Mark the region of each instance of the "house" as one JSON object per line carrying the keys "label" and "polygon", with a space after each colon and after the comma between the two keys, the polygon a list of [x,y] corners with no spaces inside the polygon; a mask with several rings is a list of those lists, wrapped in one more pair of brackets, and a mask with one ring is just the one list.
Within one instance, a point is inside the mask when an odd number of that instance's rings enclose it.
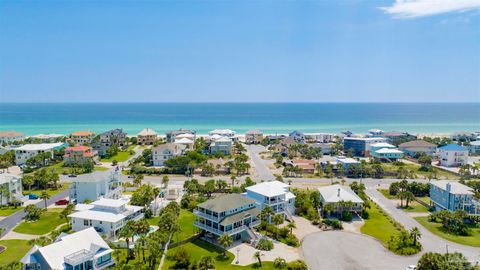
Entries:
{"label": "house", "polygon": [[393,145],[385,142],[381,142],[377,143],[374,143],[370,145],[370,151],[371,153],[381,149],[384,148],[390,149],[394,149],[397,148]]}
{"label": "house", "polygon": [[8,143],[16,141],[22,141],[25,137],[24,133],[13,131],[0,131],[0,143]]}
{"label": "house", "polygon": [[465,147],[455,144],[451,144],[438,148],[438,153],[440,162],[440,166],[451,167],[459,167],[464,165],[467,164],[468,160],[468,154],[469,150]]}
{"label": "house", "polygon": [[277,154],[275,155],[280,155],[284,157],[287,157],[288,155],[288,148],[292,145],[296,144],[296,143],[292,138],[288,137],[287,137],[283,139],[277,144],[272,146],[271,149],[272,150]]}
{"label": "house", "polygon": [[117,199],[121,197],[122,193],[122,188],[121,183],[120,176],[118,171],[110,171],[106,172],[97,171],[87,174],[78,175],[72,182],[70,186],[70,191],[69,195],[71,201],[78,203],[82,203],[86,201],[94,201],[102,198]]}
{"label": "house", "polygon": [[128,199],[110,199],[102,198],[89,204],[79,204],[75,207],[77,211],[67,216],[71,219],[72,229],[77,232],[92,227],[98,232],[103,235],[108,239],[116,239],[120,230],[129,220],[133,220],[137,221],[143,218],[144,214],[142,213],[143,207],[139,206],[128,205]]}
{"label": "house", "polygon": [[301,144],[305,143],[305,134],[299,131],[296,130],[290,133],[289,134],[289,138],[293,139],[296,143],[300,143]]}
{"label": "house", "polygon": [[119,147],[125,146],[126,145],[127,133],[123,132],[123,129],[113,129],[108,131],[107,131],[100,134],[98,143],[95,148],[98,152],[99,155],[102,156],[106,155],[108,148],[112,146],[112,145],[116,145]]}
{"label": "house", "polygon": [[460,131],[462,132],[457,132],[453,133],[450,137],[453,141],[463,142],[467,142],[476,140],[477,135],[475,133],[466,131]]}
{"label": "house", "polygon": [[218,135],[224,137],[232,138],[235,137],[236,133],[235,131],[228,129],[216,129],[209,132],[209,136]]}
{"label": "house", "polygon": [[23,265],[23,269],[28,270],[38,269],[41,270],[45,269],[66,270],[97,270],[111,268],[115,263],[114,259],[112,256],[113,250],[109,246],[95,230],[94,228],[89,228],[70,234],[62,233],[52,244],[45,246],[34,245],[20,261]]}
{"label": "house", "polygon": [[363,211],[363,201],[350,187],[337,184],[333,185],[317,188],[320,194],[320,201],[323,209],[325,209],[325,206],[330,204],[333,205],[333,213],[340,214],[345,211],[353,212],[359,214]]}
{"label": "house", "polygon": [[15,161],[16,165],[24,165],[28,159],[29,159],[41,153],[47,153],[47,152],[51,154],[51,158],[52,156],[53,158],[54,150],[59,150],[66,147],[68,145],[65,143],[60,143],[55,143],[33,144],[26,144],[22,146],[15,148]]}
{"label": "house", "polygon": [[417,137],[406,132],[402,132],[392,131],[391,132],[387,132],[383,133],[380,137],[386,138],[388,143],[395,144],[393,145],[398,145],[401,143],[409,141],[415,140],[418,138]]}
{"label": "house", "polygon": [[182,145],[183,146],[187,149],[193,149],[194,147],[194,141],[190,139],[186,138],[180,138],[180,139],[177,137],[174,142],[174,144]]}
{"label": "house", "polygon": [[256,201],[238,194],[225,194],[209,200],[198,205],[194,212],[195,217],[194,226],[205,232],[212,237],[216,238],[225,234],[230,235],[234,240],[254,238],[256,234],[252,231],[252,227],[258,226],[260,222],[259,216],[260,212],[256,205]]}
{"label": "house", "polygon": [[174,142],[176,138],[176,136],[183,134],[189,134],[194,135],[193,141],[195,138],[196,132],[192,130],[184,129],[180,128],[182,129],[177,130],[173,130],[166,133],[166,141],[170,143]]}
{"label": "house", "polygon": [[313,143],[308,145],[311,147],[314,148],[320,148],[322,154],[331,154],[334,143]]}
{"label": "house", "polygon": [[35,140],[37,140],[41,143],[50,143],[59,142],[62,138],[66,137],[64,135],[60,134],[55,134],[51,133],[53,134],[39,134],[31,136],[29,137]]}
{"label": "house", "polygon": [[68,147],[65,149],[65,153],[63,157],[64,163],[66,165],[74,165],[72,164],[82,165],[86,164],[92,161],[93,157],[93,152],[92,147],[89,146],[85,146],[81,145],[83,146],[78,146]]}
{"label": "house", "polygon": [[22,204],[28,200],[28,196],[24,196],[22,192],[23,192],[22,181],[21,177],[11,174],[6,173],[2,173],[0,176],[0,187],[4,188],[4,191],[0,195],[0,205],[11,204],[15,203],[18,204]]}
{"label": "house", "polygon": [[233,145],[232,139],[231,139],[227,137],[222,137],[220,138],[215,140],[211,142],[209,147],[210,151],[211,154],[215,154],[219,152],[223,153],[225,155],[230,155]]}
{"label": "house", "polygon": [[359,164],[361,163],[357,160],[352,158],[349,158],[341,156],[337,158],[337,164],[341,164],[343,167],[345,172],[347,173],[349,170],[350,166],[360,165]]}
{"label": "house", "polygon": [[91,144],[95,135],[95,133],[90,131],[78,131],[70,134],[70,138],[73,142],[76,145],[80,145]]}
{"label": "house", "polygon": [[287,136],[282,134],[278,135],[280,134],[276,134],[274,135],[268,135],[265,137],[268,141],[269,144],[274,144],[278,143],[282,140],[286,138]]}
{"label": "house", "polygon": [[260,210],[263,210],[267,205],[271,208],[275,214],[282,214],[284,218],[288,218],[292,221],[292,216],[295,212],[295,196],[290,190],[290,185],[277,181],[270,181],[268,182],[263,182],[246,188],[246,193],[242,194],[246,197],[255,200]]}
{"label": "house", "polygon": [[377,158],[384,160],[395,161],[399,159],[403,158],[403,152],[395,148],[382,148],[371,152],[371,156]]}
{"label": "house", "polygon": [[377,143],[386,142],[386,139],[381,137],[371,137],[367,138],[361,137],[345,137],[343,141],[344,147],[344,152],[346,153],[350,151],[353,151],[353,155],[356,156],[364,156],[366,157],[370,155],[370,146],[373,144]]}
{"label": "house", "polygon": [[263,134],[260,130],[256,129],[254,129],[246,132],[245,137],[245,143],[248,144],[260,144],[263,140]]}
{"label": "house", "polygon": [[156,142],[157,138],[157,132],[152,129],[148,128],[146,128],[142,130],[137,134],[137,144],[140,145],[152,145]]}
{"label": "house", "polygon": [[474,141],[470,142],[469,150],[471,154],[480,154],[480,140],[478,141]]}
{"label": "house", "polygon": [[446,210],[453,211],[462,210],[466,212],[471,215],[475,215],[480,216],[480,201],[474,198],[474,193],[473,189],[465,185],[455,182],[448,180],[439,180],[430,182],[430,200],[434,203],[436,211],[442,210]]}
{"label": "house", "polygon": [[379,129],[372,129],[368,130],[368,131],[366,136],[369,137],[382,137],[382,136],[384,133],[384,131]]}
{"label": "house", "polygon": [[335,134],[327,133],[305,133],[305,141],[308,143],[330,143],[335,141]]}
{"label": "house", "polygon": [[153,165],[156,166],[164,166],[165,161],[169,160],[171,158],[182,155],[185,152],[186,148],[184,145],[172,143],[168,143],[164,144],[161,144],[153,148],[152,149],[152,155]]}
{"label": "house", "polygon": [[302,174],[314,174],[315,170],[316,161],[315,160],[301,159],[293,159],[295,160],[283,162],[285,166],[299,167],[302,171]]}
{"label": "house", "polygon": [[403,152],[407,155],[411,157],[415,157],[421,155],[423,155],[434,156],[437,149],[437,145],[421,140],[413,140],[415,141],[411,141],[403,143],[399,145],[399,150]]}

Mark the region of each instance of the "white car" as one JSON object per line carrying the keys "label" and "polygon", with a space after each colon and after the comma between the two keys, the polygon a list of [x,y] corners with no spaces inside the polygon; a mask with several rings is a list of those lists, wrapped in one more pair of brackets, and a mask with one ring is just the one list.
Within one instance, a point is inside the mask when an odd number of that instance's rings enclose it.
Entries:
{"label": "white car", "polygon": [[410,265],[406,267],[405,270],[416,270],[417,269],[416,265]]}

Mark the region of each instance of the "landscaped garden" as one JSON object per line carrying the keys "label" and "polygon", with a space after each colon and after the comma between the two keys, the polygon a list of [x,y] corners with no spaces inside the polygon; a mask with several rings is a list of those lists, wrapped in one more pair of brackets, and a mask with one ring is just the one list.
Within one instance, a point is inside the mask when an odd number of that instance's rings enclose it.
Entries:
{"label": "landscaped garden", "polygon": [[415,221],[416,220],[423,226],[431,232],[436,235],[450,241],[465,245],[480,247],[480,227],[468,226],[472,235],[461,235],[450,233],[446,231],[441,223],[429,221],[429,217],[415,217]]}
{"label": "landscaped garden", "polygon": [[4,265],[8,264],[12,262],[18,262],[27,252],[31,247],[26,240],[1,240],[0,242],[0,246],[2,246],[6,248],[3,252],[0,253],[0,265]]}
{"label": "landscaped garden", "polygon": [[115,160],[118,162],[123,162],[127,161],[130,157],[134,155],[133,150],[135,146],[133,145],[131,146],[129,146],[126,151],[118,151],[117,154],[107,158],[103,158],[99,161],[104,162],[112,162]]}
{"label": "landscaped garden", "polygon": [[19,206],[16,207],[12,206],[5,206],[7,205],[0,207],[0,216],[4,217],[7,216],[11,215],[23,209],[23,207]]}
{"label": "landscaped garden", "polygon": [[391,237],[400,232],[400,226],[395,224],[395,223],[390,217],[390,216],[377,206],[374,202],[370,202],[371,208],[366,210],[368,213],[368,219],[363,220],[366,221],[359,231],[365,234],[369,235],[379,240],[385,244],[386,246]]}
{"label": "landscaped garden", "polygon": [[52,208],[41,214],[39,219],[34,221],[27,221],[21,222],[18,226],[14,228],[14,231],[18,233],[40,235],[46,234],[56,229],[61,224],[67,223],[66,219],[60,217],[60,212],[64,209],[58,208]]}
{"label": "landscaped garden", "polygon": [[57,189],[53,188],[48,188],[44,190],[42,189],[33,190],[27,191],[29,190],[24,190],[24,195],[33,194],[34,194],[40,197],[42,195],[43,191],[47,192],[47,193],[50,197],[54,196],[59,193],[68,189],[69,189],[70,183],[61,183],[63,184],[59,185]]}

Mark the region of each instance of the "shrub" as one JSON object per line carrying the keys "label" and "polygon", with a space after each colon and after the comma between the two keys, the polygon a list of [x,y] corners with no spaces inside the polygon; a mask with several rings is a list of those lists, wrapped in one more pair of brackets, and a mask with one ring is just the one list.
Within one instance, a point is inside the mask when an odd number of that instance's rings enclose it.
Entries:
{"label": "shrub", "polygon": [[343,229],[343,225],[341,223],[338,219],[326,219],[322,221],[324,224],[331,227],[335,230],[341,230]]}
{"label": "shrub", "polygon": [[363,219],[368,219],[369,217],[369,213],[367,211],[363,210],[361,216]]}
{"label": "shrub", "polygon": [[299,246],[299,241],[295,235],[291,234],[289,234],[285,239],[287,245],[295,247]]}
{"label": "shrub", "polygon": [[273,249],[273,242],[267,239],[263,238],[261,238],[257,244],[256,247],[257,249],[265,251],[269,251]]}
{"label": "shrub", "polygon": [[154,215],[153,214],[152,210],[148,208],[145,212],[144,214],[145,218],[149,219],[150,218]]}
{"label": "shrub", "polygon": [[273,267],[277,269],[283,269],[287,267],[287,263],[286,263],[285,259],[279,257],[275,259],[273,263]]}
{"label": "shrub", "polygon": [[306,264],[303,260],[296,260],[287,264],[287,269],[290,270],[308,270],[308,268]]}
{"label": "shrub", "polygon": [[341,220],[344,221],[348,222],[352,221],[352,216],[351,212],[347,211],[343,211],[342,214]]}

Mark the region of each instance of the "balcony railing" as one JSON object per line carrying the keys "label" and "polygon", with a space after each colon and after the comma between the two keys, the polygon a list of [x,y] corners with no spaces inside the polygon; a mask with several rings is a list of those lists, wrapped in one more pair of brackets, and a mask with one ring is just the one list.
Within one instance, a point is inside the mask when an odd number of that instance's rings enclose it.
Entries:
{"label": "balcony railing", "polygon": [[221,218],[217,216],[218,217],[212,216],[214,215],[207,214],[203,212],[196,210],[193,211],[194,215],[196,215],[210,220],[217,221],[217,222],[221,220],[219,219],[225,218],[223,217]]}
{"label": "balcony railing", "polygon": [[[247,228],[247,225],[243,225],[233,229],[226,231],[222,231],[206,225],[201,223],[197,221],[195,221],[194,224],[196,226],[207,231],[214,233],[218,235],[222,235],[226,233],[230,234],[234,234],[246,230]],[[250,227],[254,227],[259,225],[260,224],[260,220],[255,220],[257,221],[251,222],[248,226]]]}
{"label": "balcony railing", "polygon": [[78,251],[68,255],[64,257],[64,261],[69,264],[72,265],[77,265],[78,263],[93,259],[94,254],[92,251],[84,249]]}

